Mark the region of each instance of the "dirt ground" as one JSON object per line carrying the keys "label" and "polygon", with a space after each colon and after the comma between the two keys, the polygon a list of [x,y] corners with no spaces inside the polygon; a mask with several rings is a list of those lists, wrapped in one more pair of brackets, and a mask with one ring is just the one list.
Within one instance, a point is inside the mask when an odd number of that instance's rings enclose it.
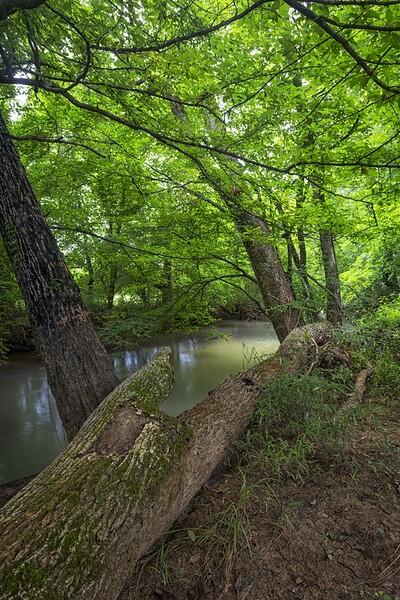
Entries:
{"label": "dirt ground", "polygon": [[248,461],[245,469],[239,463],[197,496],[189,512],[158,548],[148,555],[126,586],[119,600],[374,600],[400,600],[400,407],[396,405],[389,411],[383,410],[378,427],[367,422],[356,430],[344,459],[330,463],[323,457],[314,457],[309,473],[300,477],[282,476],[274,477],[255,462]]}

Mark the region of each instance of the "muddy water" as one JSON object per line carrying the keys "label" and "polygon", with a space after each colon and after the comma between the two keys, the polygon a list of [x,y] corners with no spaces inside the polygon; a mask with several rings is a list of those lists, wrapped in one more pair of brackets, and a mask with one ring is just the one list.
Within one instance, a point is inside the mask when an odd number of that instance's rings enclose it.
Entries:
{"label": "muddy water", "polygon": [[[227,321],[219,323],[218,327],[206,328],[195,336],[176,334],[157,339],[150,339],[143,346],[115,355],[116,370],[121,379],[138,369],[152,357],[162,345],[169,345],[172,349],[176,383],[174,391],[162,405],[162,409],[172,415],[176,415],[200,402],[212,388],[230,375],[256,362],[262,354],[269,354],[277,350],[278,342],[270,324],[258,322]],[[37,473],[50,463],[65,445],[63,429],[48,385],[45,371],[39,360],[31,354],[16,354],[11,356],[8,364],[0,368],[0,484]]]}

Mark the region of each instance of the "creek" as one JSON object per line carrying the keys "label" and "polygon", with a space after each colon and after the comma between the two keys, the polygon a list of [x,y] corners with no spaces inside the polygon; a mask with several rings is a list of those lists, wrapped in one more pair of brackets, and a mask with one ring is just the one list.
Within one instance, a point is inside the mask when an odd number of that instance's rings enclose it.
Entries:
{"label": "creek", "polygon": [[[160,407],[170,415],[177,415],[190,408],[206,397],[208,392],[230,375],[248,367],[267,355],[275,352],[279,344],[271,325],[265,322],[231,321],[221,321],[215,326],[205,328],[193,335],[177,333],[148,339],[130,351],[115,353],[114,358],[117,373],[121,380],[137,370],[153,357],[160,347],[167,345],[171,347],[176,383],[173,391]],[[63,429],[54,400],[47,383],[46,372],[38,357],[33,354],[18,353],[10,355],[8,363],[0,368],[0,484],[36,474],[48,465],[66,444]]]}

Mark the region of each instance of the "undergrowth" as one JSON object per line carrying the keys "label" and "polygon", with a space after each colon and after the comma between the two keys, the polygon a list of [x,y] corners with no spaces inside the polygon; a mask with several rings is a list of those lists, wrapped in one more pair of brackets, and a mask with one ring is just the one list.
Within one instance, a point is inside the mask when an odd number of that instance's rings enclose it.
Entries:
{"label": "undergrowth", "polygon": [[294,526],[296,515],[296,503],[281,499],[279,485],[289,477],[299,481],[316,474],[321,470],[353,460],[350,450],[351,434],[361,417],[371,413],[366,407],[349,410],[342,410],[344,404],[353,390],[352,372],[339,369],[337,373],[327,376],[322,373],[299,377],[287,376],[277,379],[267,386],[259,397],[251,426],[243,440],[239,443],[234,486],[223,490],[224,498],[222,509],[212,511],[207,519],[163,543],[158,550],[157,565],[163,584],[167,585],[175,570],[171,566],[175,550],[184,543],[193,543],[193,554],[197,547],[203,549],[201,564],[193,564],[192,576],[207,580],[218,565],[226,585],[231,581],[236,557],[243,551],[252,556],[252,514],[254,510],[267,513],[277,533]]}
{"label": "undergrowth", "polygon": [[[290,482],[305,487],[313,480],[317,482],[323,473],[333,469],[350,476],[356,482],[365,465],[380,472],[389,472],[394,452],[399,452],[381,428],[380,417],[389,411],[400,391],[400,335],[395,326],[386,330],[385,335],[379,339],[381,323],[377,320],[338,334],[335,342],[348,356],[348,363],[315,369],[310,375],[280,377],[268,384],[259,396],[251,425],[243,439],[238,444],[231,474],[225,480],[217,510],[210,506],[207,518],[165,541],[158,551],[158,565],[165,585],[176,570],[171,566],[177,545],[192,544],[192,555],[201,550],[201,562],[193,565],[192,576],[207,581],[217,569],[228,586],[234,576],[235,562],[241,552],[252,555],[252,515],[264,510],[266,523],[275,530],[277,536],[295,526],[297,506],[295,500],[286,498],[283,490]],[[357,373],[368,365],[373,367],[363,402],[354,405],[348,402],[353,394]],[[355,442],[367,430],[380,431],[368,457],[360,454]],[[240,597],[252,592],[250,586]]]}
{"label": "undergrowth", "polygon": [[359,407],[349,410],[342,410],[343,404],[347,401],[353,390],[347,374],[338,381],[334,377],[330,380],[321,374],[297,376],[285,376],[270,383],[259,397],[252,424],[241,447],[242,456],[245,461],[258,464],[260,468],[266,469],[269,475],[285,475],[299,480],[315,469],[320,469],[330,465],[334,462],[341,463],[347,457],[350,433],[363,410]]}

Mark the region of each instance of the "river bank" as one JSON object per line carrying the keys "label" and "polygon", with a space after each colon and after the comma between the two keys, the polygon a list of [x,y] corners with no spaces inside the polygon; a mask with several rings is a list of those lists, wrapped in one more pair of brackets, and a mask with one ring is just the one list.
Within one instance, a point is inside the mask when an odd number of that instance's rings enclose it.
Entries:
{"label": "river bank", "polygon": [[[227,377],[254,362],[259,356],[272,353],[277,349],[278,343],[271,326],[266,322],[222,321],[216,326],[209,326],[191,335],[180,333],[168,334],[145,339],[131,350],[116,353],[114,357],[115,365],[119,378],[123,379],[140,368],[164,345],[172,347],[172,357],[176,380],[174,391],[161,408],[174,416],[203,400],[210,390]],[[39,472],[53,460],[65,445],[65,438],[55,403],[48,386],[45,370],[37,356],[29,353],[18,353],[10,355],[8,363],[0,368],[0,484],[27,477]]]}
{"label": "river bank", "polygon": [[251,426],[231,457],[230,466],[211,480],[193,502],[189,511],[179,519],[157,547],[145,557],[128,582],[119,600],[320,600],[395,600],[400,597],[399,545],[400,503],[398,474],[400,467],[400,438],[398,425],[400,417],[400,369],[397,358],[392,363],[386,358],[376,356],[371,377],[359,402],[354,402],[354,387],[360,365],[371,358],[356,346],[352,355],[345,355],[335,364],[318,368],[299,378],[284,377],[267,388],[258,403]]}

